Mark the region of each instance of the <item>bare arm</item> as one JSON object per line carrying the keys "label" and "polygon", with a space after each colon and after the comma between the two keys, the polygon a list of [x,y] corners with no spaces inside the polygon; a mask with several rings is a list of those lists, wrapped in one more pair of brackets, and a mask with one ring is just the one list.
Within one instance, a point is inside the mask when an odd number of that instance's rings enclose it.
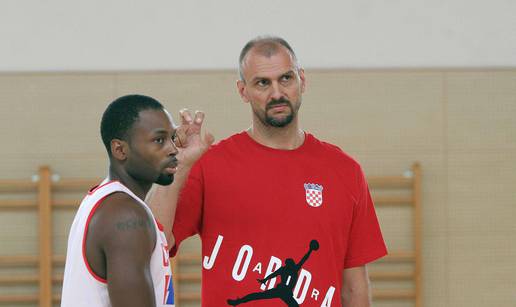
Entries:
{"label": "bare arm", "polygon": [[126,307],[147,306],[155,306],[155,295],[150,270],[150,259],[156,243],[156,235],[154,223],[143,207],[127,194],[121,193],[115,193],[106,198],[95,214],[89,225],[87,257],[92,269],[100,276],[106,279],[110,300],[113,307],[122,306]]}
{"label": "bare arm", "polygon": [[169,186],[155,186],[151,192],[147,195],[147,202],[156,217],[163,226],[169,247],[172,247],[175,243],[172,234],[172,228],[180,192],[187,178],[192,165],[197,161],[213,142],[213,136],[207,132],[202,138],[201,130],[204,119],[204,113],[196,111],[194,118],[187,109],[180,110],[181,126],[177,128],[175,144],[179,151],[178,157],[179,163],[177,171],[174,177],[174,182]]}
{"label": "bare arm", "polygon": [[342,292],[341,290],[342,298],[342,307],[371,307],[371,293],[369,279],[366,266],[363,266],[355,267],[344,270],[343,275]]}

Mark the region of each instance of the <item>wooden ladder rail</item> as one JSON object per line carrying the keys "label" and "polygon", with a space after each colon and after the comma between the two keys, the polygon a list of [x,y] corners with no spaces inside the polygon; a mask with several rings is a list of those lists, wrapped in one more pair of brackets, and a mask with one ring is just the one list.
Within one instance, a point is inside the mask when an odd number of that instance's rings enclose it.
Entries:
{"label": "wooden ladder rail", "polygon": [[101,181],[100,179],[76,179],[52,180],[51,169],[47,166],[42,166],[32,180],[0,180],[0,192],[14,193],[35,192],[38,200],[0,200],[0,210],[35,210],[38,216],[39,246],[39,255],[12,255],[0,256],[0,267],[38,267],[39,274],[30,274],[10,276],[0,276],[0,285],[38,285],[38,293],[18,295],[0,295],[0,304],[22,304],[33,303],[43,307],[50,307],[60,302],[60,295],[51,293],[53,286],[62,284],[63,274],[53,274],[53,267],[58,266],[63,266],[65,261],[64,255],[52,255],[53,242],[52,233],[52,217],[53,209],[77,209],[81,199],[53,199],[55,192],[82,191],[84,195],[88,189]]}
{"label": "wooden ladder rail", "polygon": [[37,210],[39,238],[38,243],[38,255],[33,255],[29,256],[25,255],[3,256],[0,257],[0,267],[17,267],[36,266],[39,271],[39,275],[11,276],[2,276],[0,279],[0,284],[5,285],[14,285],[26,283],[38,283],[38,293],[22,295],[4,295],[0,296],[0,303],[38,303],[38,306],[45,307],[52,307],[52,301],[52,228],[51,197],[51,178],[49,166],[43,166],[39,168],[38,175],[34,176],[33,180],[0,180],[0,191],[10,193],[36,192],[37,196],[37,200],[0,200],[0,209],[5,210]]}
{"label": "wooden ladder rail", "polygon": [[373,299],[382,300],[404,300],[409,299],[415,301],[415,307],[422,307],[423,303],[422,299],[423,295],[422,282],[422,235],[421,180],[421,168],[420,164],[416,162],[411,166],[411,177],[405,177],[401,176],[393,177],[376,177],[368,179],[370,187],[374,188],[389,189],[410,189],[411,193],[410,197],[401,196],[389,197],[383,196],[374,198],[375,206],[380,207],[411,206],[412,210],[412,215],[411,222],[413,250],[407,251],[390,251],[388,256],[378,261],[382,262],[397,262],[412,263],[414,267],[412,271],[388,271],[370,272],[371,280],[386,280],[390,281],[401,280],[411,280],[414,285],[414,290],[400,289],[373,289]]}

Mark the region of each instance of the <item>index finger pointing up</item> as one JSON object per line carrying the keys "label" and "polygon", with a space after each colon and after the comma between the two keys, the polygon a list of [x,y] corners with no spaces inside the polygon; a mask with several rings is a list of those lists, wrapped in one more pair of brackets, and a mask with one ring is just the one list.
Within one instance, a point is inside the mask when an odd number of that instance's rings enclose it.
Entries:
{"label": "index finger pointing up", "polygon": [[202,125],[205,116],[204,112],[200,111],[195,111],[194,119],[194,123],[197,125]]}
{"label": "index finger pointing up", "polygon": [[182,125],[188,125],[192,123],[192,117],[189,110],[186,108],[179,110],[180,116],[180,120]]}

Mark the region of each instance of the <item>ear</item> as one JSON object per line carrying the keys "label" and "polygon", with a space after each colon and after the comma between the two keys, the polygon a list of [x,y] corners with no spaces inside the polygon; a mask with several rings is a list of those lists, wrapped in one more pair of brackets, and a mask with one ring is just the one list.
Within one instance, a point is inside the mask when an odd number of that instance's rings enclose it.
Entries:
{"label": "ear", "polygon": [[236,85],[237,85],[237,89],[241,98],[245,103],[249,103],[250,100],[249,99],[247,95],[246,87],[246,83],[245,82],[241,80],[237,80]]}
{"label": "ear", "polygon": [[112,139],[110,144],[111,146],[111,153],[112,157],[116,159],[116,160],[123,161],[127,159],[128,153],[128,143],[125,141],[118,139]]}
{"label": "ear", "polygon": [[299,70],[300,83],[301,89],[301,93],[304,93],[305,91],[306,81],[305,77],[304,70],[305,69],[301,68]]}

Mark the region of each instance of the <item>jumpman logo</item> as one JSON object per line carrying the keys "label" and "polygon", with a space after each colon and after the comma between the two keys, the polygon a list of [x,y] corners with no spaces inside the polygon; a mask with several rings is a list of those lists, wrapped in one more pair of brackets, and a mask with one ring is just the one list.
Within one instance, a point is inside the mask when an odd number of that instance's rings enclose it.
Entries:
{"label": "jumpman logo", "polygon": [[310,255],[312,251],[317,251],[319,248],[319,244],[317,240],[312,240],[309,245],[309,250],[300,261],[296,264],[293,259],[289,258],[285,259],[285,265],[267,276],[263,279],[256,279],[260,284],[264,284],[272,278],[279,275],[281,280],[281,282],[274,288],[261,292],[252,293],[247,295],[242,298],[232,299],[228,299],[227,303],[232,306],[236,306],[240,304],[255,300],[279,298],[290,307],[300,306],[299,305],[294,298],[293,289],[298,279],[299,272]]}

